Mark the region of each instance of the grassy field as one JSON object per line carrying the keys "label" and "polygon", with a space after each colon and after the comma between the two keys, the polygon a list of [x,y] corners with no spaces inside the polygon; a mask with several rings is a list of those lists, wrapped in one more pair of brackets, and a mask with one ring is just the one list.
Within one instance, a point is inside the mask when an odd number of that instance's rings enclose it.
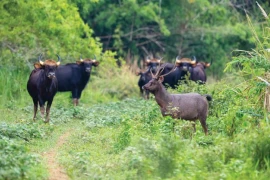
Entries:
{"label": "grassy field", "polygon": [[181,86],[176,90],[169,90],[173,92],[198,92],[202,94],[211,94],[214,98],[210,104],[208,121],[209,135],[205,136],[199,122],[196,123],[197,132],[193,133],[192,123],[186,121],[176,120],[169,117],[162,117],[159,108],[153,99],[146,101],[138,96],[137,77],[125,69],[110,71],[110,79],[103,77],[106,75],[95,74],[83,94],[80,106],[73,107],[69,93],[57,93],[51,111],[51,121],[48,125],[43,123],[40,114],[36,122],[32,122],[33,110],[31,99],[26,90],[26,82],[28,78],[28,71],[0,72],[1,87],[0,150],[0,179],[50,179],[54,177],[61,179],[263,179],[270,179],[270,129],[268,115],[263,108],[263,98],[265,85],[254,78],[245,79],[238,74],[229,76],[219,81],[212,82],[204,86],[200,86],[193,83]]}

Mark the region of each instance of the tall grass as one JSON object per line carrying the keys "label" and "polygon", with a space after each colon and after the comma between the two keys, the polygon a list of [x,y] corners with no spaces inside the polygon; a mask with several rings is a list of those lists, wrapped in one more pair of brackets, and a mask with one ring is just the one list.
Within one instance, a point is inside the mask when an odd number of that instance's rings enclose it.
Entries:
{"label": "tall grass", "polygon": [[2,107],[7,106],[11,106],[15,103],[19,105],[25,104],[25,103],[31,99],[27,98],[29,97],[26,87],[27,82],[30,72],[29,70],[6,67],[8,68],[1,67],[0,72],[0,106]]}

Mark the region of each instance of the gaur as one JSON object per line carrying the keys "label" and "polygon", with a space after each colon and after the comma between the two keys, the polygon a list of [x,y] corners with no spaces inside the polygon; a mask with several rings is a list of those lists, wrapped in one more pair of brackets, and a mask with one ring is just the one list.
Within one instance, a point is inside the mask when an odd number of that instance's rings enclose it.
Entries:
{"label": "gaur", "polygon": [[28,92],[32,98],[34,105],[34,115],[33,120],[35,120],[39,102],[40,110],[43,117],[44,115],[45,110],[44,106],[47,101],[46,112],[46,118],[45,122],[49,122],[49,118],[50,108],[58,88],[58,82],[55,76],[55,72],[57,68],[60,64],[60,58],[58,55],[58,63],[53,60],[49,60],[41,61],[41,55],[40,55],[37,63],[34,64],[35,69],[30,73],[29,79],[27,83],[27,88]]}
{"label": "gaur", "polygon": [[143,88],[142,87],[152,79],[152,77],[150,71],[150,70],[155,73],[157,69],[161,62],[161,58],[159,59],[154,58],[150,59],[148,56],[146,62],[147,70],[144,72],[141,71],[141,70],[135,75],[140,76],[140,77],[138,81],[138,84],[140,91],[141,96],[145,98],[145,99],[149,99],[149,92],[147,90],[143,90]]}
{"label": "gaur", "polygon": [[207,78],[205,70],[206,68],[210,67],[211,63],[203,62],[196,62],[196,63],[190,70],[190,80],[194,81],[200,84],[205,84],[205,81],[206,83]]}
{"label": "gaur", "polygon": [[76,107],[79,103],[79,100],[81,96],[81,94],[90,79],[91,71],[93,66],[96,67],[99,65],[99,62],[94,59],[84,59],[80,58],[80,60],[75,63],[67,63],[69,64],[59,66],[56,71],[56,76],[59,82],[58,85],[58,91],[60,92],[64,92],[71,91],[73,100],[73,103]]}
{"label": "gaur", "polygon": [[[165,76],[164,77],[164,81],[161,83],[166,87],[168,86],[174,89],[182,82],[185,82],[186,76],[188,76],[189,70],[196,62],[195,60],[192,60],[188,58],[180,58],[178,55],[176,58],[175,64],[167,63],[162,64],[161,67],[165,69],[161,72],[162,74],[160,75],[167,74],[169,75]],[[171,70],[175,67],[176,67],[174,71]],[[170,72],[172,73],[167,73]]]}

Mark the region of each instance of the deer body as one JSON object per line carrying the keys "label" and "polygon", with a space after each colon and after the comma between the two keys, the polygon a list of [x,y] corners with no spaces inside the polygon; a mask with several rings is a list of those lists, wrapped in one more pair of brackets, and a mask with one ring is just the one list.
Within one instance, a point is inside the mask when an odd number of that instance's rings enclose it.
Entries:
{"label": "deer body", "polygon": [[[156,102],[160,107],[161,112],[163,116],[171,116],[172,118],[193,121],[199,120],[203,128],[206,136],[208,132],[206,124],[206,120],[208,112],[208,101],[212,100],[211,96],[207,95],[201,95],[197,93],[175,94],[169,94],[165,88],[162,84],[163,76],[160,76],[161,72],[159,70],[157,74],[151,81],[144,86],[144,90],[145,89],[154,94]],[[194,129],[195,131],[195,127],[194,125]]]}

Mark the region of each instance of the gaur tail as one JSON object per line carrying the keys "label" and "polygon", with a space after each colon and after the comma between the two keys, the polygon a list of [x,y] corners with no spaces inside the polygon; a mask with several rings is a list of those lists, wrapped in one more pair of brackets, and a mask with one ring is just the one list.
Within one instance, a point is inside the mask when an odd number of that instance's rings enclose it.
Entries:
{"label": "gaur tail", "polygon": [[212,97],[210,95],[206,94],[204,95],[208,101],[212,101]]}

